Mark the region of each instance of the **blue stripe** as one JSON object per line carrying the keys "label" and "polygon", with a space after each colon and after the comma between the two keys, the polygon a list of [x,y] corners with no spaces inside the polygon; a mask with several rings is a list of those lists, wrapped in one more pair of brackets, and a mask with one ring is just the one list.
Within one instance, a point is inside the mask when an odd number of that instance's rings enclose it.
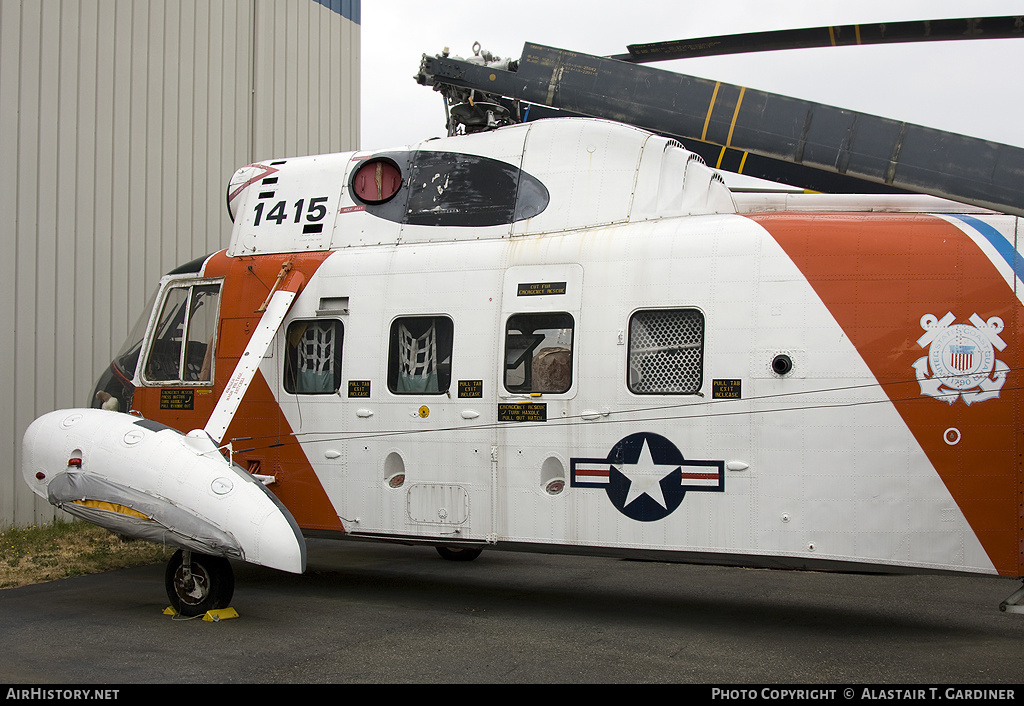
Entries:
{"label": "blue stripe", "polygon": [[1024,281],[1024,262],[1014,246],[995,228],[989,224],[975,217],[964,215],[953,215],[952,217],[959,219],[976,230],[985,237],[1003,259],[1012,269],[1018,279]]}
{"label": "blue stripe", "polygon": [[338,13],[356,24],[361,24],[361,0],[312,0],[334,12]]}

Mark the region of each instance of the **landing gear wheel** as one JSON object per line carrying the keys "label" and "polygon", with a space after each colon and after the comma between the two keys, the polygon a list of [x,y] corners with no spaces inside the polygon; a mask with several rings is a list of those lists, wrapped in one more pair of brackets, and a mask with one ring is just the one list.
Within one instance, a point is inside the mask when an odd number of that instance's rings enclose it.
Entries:
{"label": "landing gear wheel", "polygon": [[186,566],[185,550],[178,550],[169,561],[165,573],[165,588],[172,607],[182,616],[190,617],[201,615],[209,611],[228,607],[234,591],[234,582],[233,571],[228,559],[190,552],[190,560]]}
{"label": "landing gear wheel", "polygon": [[478,548],[455,548],[443,546],[436,546],[436,550],[441,557],[450,561],[471,561],[475,559],[482,553],[482,549]]}

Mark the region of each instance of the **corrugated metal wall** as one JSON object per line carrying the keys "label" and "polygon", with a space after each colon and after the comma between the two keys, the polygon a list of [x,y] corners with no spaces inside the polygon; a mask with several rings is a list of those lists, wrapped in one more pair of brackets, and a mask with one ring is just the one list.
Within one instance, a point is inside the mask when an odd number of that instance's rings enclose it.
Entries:
{"label": "corrugated metal wall", "polygon": [[262,159],[357,149],[359,130],[359,0],[0,0],[0,292],[5,303],[0,313],[0,448],[8,451],[0,468],[0,526],[33,524],[54,517],[53,508],[33,495],[20,477],[20,444],[25,428],[38,415],[57,408],[88,405],[90,389],[140,313],[161,275],[179,264],[225,247],[231,229],[225,206],[226,181],[237,167]]}

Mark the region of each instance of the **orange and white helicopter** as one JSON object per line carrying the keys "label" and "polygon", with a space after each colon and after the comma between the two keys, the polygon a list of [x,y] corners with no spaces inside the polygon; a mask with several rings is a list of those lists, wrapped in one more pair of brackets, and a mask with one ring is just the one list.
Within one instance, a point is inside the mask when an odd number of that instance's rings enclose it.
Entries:
{"label": "orange and white helicopter", "polygon": [[[234,590],[229,558],[302,573],[306,536],[375,539],[435,546],[444,558],[467,561],[486,549],[592,553],[747,566],[900,572],[958,572],[1020,578],[1024,573],[1024,400],[1020,384],[1024,355],[1024,262],[1019,244],[1021,150],[1000,145],[986,184],[967,168],[953,175],[939,168],[933,132],[950,151],[972,139],[896,123],[898,148],[877,138],[893,122],[806,103],[789,144],[801,159],[743,145],[765,138],[766,106],[780,98],[692,78],[691,129],[576,117],[521,121],[544,105],[621,120],[666,115],[635,88],[654,85],[655,102],[679,76],[632,63],[528,45],[519,62],[426,56],[419,80],[442,91],[451,110],[450,136],[402,148],[265,161],[238,170],[227,188],[233,231],[228,248],[180,267],[164,277],[148,310],[97,384],[92,408],[54,411],[36,420],[25,435],[23,474],[34,491],[72,514],[118,532],[181,547],[167,569],[168,597],[186,615],[226,606]],[[733,194],[706,161],[666,133],[756,163],[843,179],[958,198],[956,202],[925,195]],[[860,127],[832,146],[816,133],[851,116]],[[1001,607],[1022,612],[1024,588]],[[598,85],[594,106],[580,97]]]}

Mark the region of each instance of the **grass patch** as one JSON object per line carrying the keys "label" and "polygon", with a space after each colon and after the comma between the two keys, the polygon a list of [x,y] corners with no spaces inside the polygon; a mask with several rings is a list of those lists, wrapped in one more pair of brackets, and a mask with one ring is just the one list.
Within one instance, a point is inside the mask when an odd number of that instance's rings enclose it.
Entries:
{"label": "grass patch", "polygon": [[124,539],[102,528],[88,523],[59,521],[50,524],[23,528],[10,528],[0,533],[0,589],[21,586],[87,574],[168,561],[175,548],[140,540]]}

